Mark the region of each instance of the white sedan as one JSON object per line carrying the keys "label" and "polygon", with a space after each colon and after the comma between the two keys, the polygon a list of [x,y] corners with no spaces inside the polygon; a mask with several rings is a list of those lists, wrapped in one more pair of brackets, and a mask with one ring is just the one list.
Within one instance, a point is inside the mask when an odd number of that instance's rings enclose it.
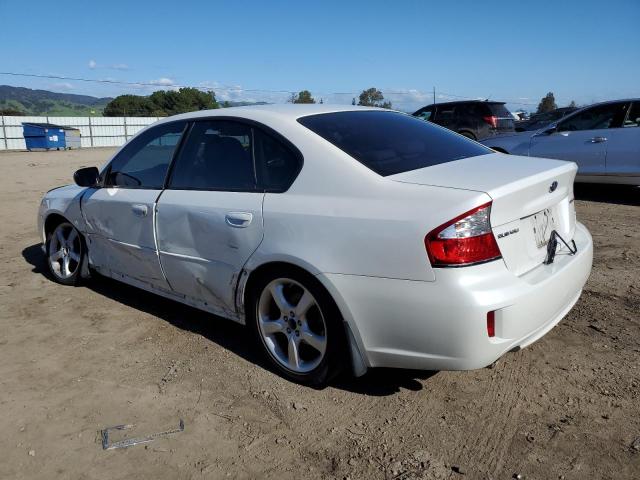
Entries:
{"label": "white sedan", "polygon": [[305,384],[323,384],[343,368],[361,376],[370,367],[465,370],[488,366],[506,352],[531,344],[553,328],[577,302],[592,265],[592,240],[586,228],[576,221],[573,192],[575,163],[500,154],[438,126],[398,112],[369,108],[316,105],[290,105],[219,109],[174,116],[151,125],[122,147],[105,166],[80,169],[74,176],[76,184],[48,191],[40,205],[39,224],[51,274],[60,283],[73,285],[92,271],[244,324],[273,366],[284,376]]}

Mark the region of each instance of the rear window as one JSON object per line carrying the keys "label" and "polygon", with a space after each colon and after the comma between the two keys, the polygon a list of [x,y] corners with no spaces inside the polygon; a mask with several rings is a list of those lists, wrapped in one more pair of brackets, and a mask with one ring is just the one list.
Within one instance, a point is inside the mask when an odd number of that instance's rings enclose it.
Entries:
{"label": "rear window", "polygon": [[297,119],[300,123],[336,146],[381,176],[386,176],[449,162],[460,159],[492,153],[489,149],[450,131],[408,115],[392,112],[370,111],[348,111],[313,115]]}
{"label": "rear window", "polygon": [[513,117],[507,108],[506,108],[504,104],[490,104],[486,105],[488,106],[493,116],[500,117],[513,118]]}

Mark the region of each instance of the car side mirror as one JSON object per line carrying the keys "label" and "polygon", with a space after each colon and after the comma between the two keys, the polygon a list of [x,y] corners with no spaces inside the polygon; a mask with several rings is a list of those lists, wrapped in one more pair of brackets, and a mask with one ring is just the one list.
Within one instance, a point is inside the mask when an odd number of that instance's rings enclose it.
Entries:
{"label": "car side mirror", "polygon": [[94,166],[95,167],[88,167],[82,168],[76,171],[73,176],[75,182],[78,186],[85,187],[94,187],[98,185],[99,176],[99,172],[98,168]]}

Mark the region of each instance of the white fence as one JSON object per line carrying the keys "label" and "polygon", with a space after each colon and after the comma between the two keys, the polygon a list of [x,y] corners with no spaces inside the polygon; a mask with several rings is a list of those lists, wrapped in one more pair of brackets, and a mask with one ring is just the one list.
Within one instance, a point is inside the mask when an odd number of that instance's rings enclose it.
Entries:
{"label": "white fence", "polygon": [[100,147],[119,146],[123,144],[130,138],[146,126],[158,120],[161,117],[66,117],[44,116],[0,116],[0,150],[22,150],[26,149],[25,141],[23,135],[22,123],[50,123],[62,126],[70,126],[81,130],[81,147]]}

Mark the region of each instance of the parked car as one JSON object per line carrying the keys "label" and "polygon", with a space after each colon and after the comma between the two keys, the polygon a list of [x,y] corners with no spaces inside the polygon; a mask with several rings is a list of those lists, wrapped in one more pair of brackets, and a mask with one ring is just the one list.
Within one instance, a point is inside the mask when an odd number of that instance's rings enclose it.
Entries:
{"label": "parked car", "polygon": [[417,111],[413,115],[419,118],[438,124],[474,140],[483,139],[494,135],[513,132],[515,123],[514,117],[505,106],[504,102],[484,101],[458,101],[437,104],[426,106]]}
{"label": "parked car", "polygon": [[512,154],[561,159],[575,162],[578,166],[577,182],[610,183],[640,185],[640,99],[630,99],[605,102],[583,108],[536,131],[519,133],[485,139],[482,143],[497,151]]}
{"label": "parked car", "polygon": [[[271,105],[195,112],[166,118],[148,127],[122,147],[100,171],[95,167],[80,168],[74,175],[76,184],[48,191],[40,205],[38,221],[50,273],[60,284],[73,285],[92,271],[247,325],[258,347],[281,374],[300,383],[322,384],[344,367],[359,375],[374,366],[426,369],[473,369],[489,365],[506,352],[532,344],[555,326],[577,301],[592,266],[592,240],[586,228],[576,221],[572,189],[576,166],[570,162],[502,155],[443,128],[402,113],[371,108],[318,105]],[[562,246],[549,263],[552,230],[577,247],[575,255]]]}
{"label": "parked car", "polygon": [[515,126],[515,131],[517,132],[538,130],[553,122],[557,121],[578,109],[577,107],[562,107],[549,112],[532,115],[528,120],[516,121]]}

